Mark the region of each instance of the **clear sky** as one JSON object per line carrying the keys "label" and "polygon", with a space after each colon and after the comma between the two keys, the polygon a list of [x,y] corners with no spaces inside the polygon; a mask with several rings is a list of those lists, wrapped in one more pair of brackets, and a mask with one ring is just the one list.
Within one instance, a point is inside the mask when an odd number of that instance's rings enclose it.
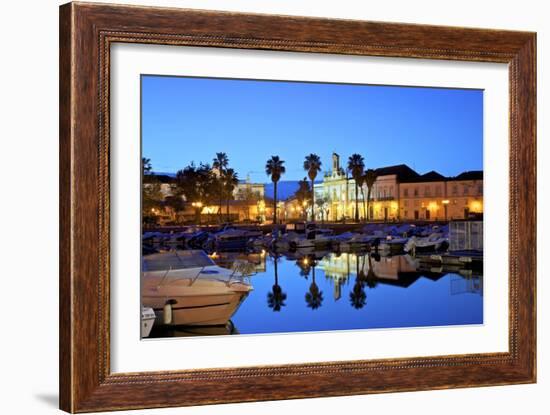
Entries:
{"label": "clear sky", "polygon": [[457,175],[463,171],[483,169],[483,91],[477,90],[315,83],[150,76],[142,76],[142,155],[151,159],[153,170],[160,172],[175,172],[192,162],[211,162],[216,152],[227,152],[230,164],[243,180],[249,174],[252,180],[258,182],[269,182],[264,170],[266,160],[275,154],[284,159],[287,172],[281,180],[299,180],[305,176],[302,166],[304,157],[312,152],[320,155],[324,170],[330,170],[332,151],[340,153],[342,166],[353,152],[364,156],[367,169],[405,163],[420,173],[435,170],[446,176]]}

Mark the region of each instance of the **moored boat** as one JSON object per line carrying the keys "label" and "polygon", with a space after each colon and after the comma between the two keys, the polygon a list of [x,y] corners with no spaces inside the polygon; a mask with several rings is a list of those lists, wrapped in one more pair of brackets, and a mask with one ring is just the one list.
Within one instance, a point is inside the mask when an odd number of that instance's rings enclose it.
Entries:
{"label": "moored boat", "polygon": [[441,233],[433,233],[426,237],[422,237],[412,236],[407,242],[404,246],[404,251],[408,253],[425,252],[437,252],[442,251],[448,248],[449,244],[448,238]]}
{"label": "moored boat", "polygon": [[142,307],[141,318],[141,337],[143,338],[149,336],[153,327],[156,317],[154,310],[150,307]]}
{"label": "moored boat", "polygon": [[205,252],[200,250],[190,250],[186,251],[173,251],[143,256],[142,305],[153,309],[156,315],[155,325],[224,325],[235,312],[248,293],[253,289],[242,268],[233,270],[228,269],[217,266]]}

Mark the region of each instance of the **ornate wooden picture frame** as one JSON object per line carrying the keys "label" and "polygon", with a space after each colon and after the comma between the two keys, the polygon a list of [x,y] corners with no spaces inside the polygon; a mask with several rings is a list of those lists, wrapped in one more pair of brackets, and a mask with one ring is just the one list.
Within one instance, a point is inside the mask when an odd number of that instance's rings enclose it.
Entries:
{"label": "ornate wooden picture frame", "polygon": [[[70,3],[60,7],[60,408],[69,412],[83,412],[328,396],[526,383],[536,381],[536,33],[355,21],[82,3]],[[375,360],[292,364],[276,366],[135,373],[110,373],[110,245],[109,190],[110,108],[109,93],[110,46],[118,42],[285,51],[505,63],[509,65],[510,228],[509,249],[509,352]]]}

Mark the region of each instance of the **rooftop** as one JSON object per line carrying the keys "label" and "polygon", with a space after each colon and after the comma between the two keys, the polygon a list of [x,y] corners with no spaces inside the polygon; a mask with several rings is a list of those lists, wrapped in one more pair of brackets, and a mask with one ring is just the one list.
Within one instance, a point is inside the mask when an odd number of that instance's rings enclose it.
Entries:
{"label": "rooftop", "polygon": [[398,165],[383,167],[375,169],[375,171],[377,176],[396,175],[399,181],[403,181],[407,179],[410,179],[419,177],[419,174],[411,168],[405,164],[400,164]]}
{"label": "rooftop", "polygon": [[454,177],[451,177],[447,179],[449,180],[483,180],[483,171],[481,170],[478,170],[474,171],[467,171],[460,174]]}
{"label": "rooftop", "polygon": [[434,182],[443,181],[447,180],[447,178],[439,173],[433,170],[431,171],[419,176],[402,180],[402,182],[416,182],[414,183],[421,182]]}

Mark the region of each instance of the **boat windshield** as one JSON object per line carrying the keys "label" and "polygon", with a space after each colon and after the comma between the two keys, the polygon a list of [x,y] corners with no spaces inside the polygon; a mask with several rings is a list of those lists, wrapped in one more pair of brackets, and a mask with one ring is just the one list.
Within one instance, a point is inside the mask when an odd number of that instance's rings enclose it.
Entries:
{"label": "boat windshield", "polygon": [[211,258],[202,250],[193,250],[181,251],[177,250],[163,253],[159,253],[143,256],[143,271],[159,271],[192,268],[200,268],[215,265]]}

